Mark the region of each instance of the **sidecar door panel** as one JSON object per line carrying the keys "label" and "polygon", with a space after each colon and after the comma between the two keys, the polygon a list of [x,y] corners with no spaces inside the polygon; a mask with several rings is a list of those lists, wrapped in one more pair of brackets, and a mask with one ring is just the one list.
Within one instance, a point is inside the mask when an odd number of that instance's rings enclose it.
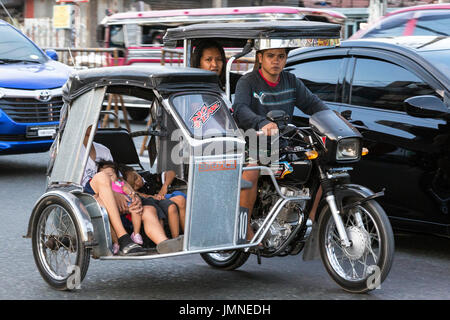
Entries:
{"label": "sidecar door panel", "polygon": [[239,197],[242,166],[242,157],[236,156],[205,156],[193,157],[189,182],[191,191],[188,197],[188,204],[190,215],[190,221],[185,225],[189,227],[188,250],[192,250],[235,245],[238,241],[237,237],[239,221],[237,221],[237,212],[239,208]]}

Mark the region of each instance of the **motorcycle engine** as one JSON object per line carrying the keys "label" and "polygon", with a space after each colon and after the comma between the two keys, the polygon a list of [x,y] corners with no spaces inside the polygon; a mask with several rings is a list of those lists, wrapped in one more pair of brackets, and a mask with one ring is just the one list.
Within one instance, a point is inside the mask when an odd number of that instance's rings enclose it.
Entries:
{"label": "motorcycle engine", "polygon": [[[262,242],[264,246],[267,250],[274,251],[278,249],[286,240],[297,225],[302,222],[303,218],[302,212],[305,207],[307,200],[300,202],[288,202],[281,210],[277,217],[271,225]],[[278,200],[280,195],[273,189],[272,185],[263,186],[263,187],[259,194],[260,205],[260,209],[258,218],[252,220],[252,226],[254,230],[258,230],[262,225],[268,213]],[[284,196],[309,196],[309,191],[307,188],[301,189],[293,187],[287,187],[283,186],[280,189]]]}

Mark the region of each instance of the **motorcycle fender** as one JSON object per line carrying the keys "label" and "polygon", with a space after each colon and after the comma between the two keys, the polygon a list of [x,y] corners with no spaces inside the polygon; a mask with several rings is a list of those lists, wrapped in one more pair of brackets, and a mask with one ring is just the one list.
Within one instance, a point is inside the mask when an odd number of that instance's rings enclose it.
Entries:
{"label": "motorcycle fender", "polygon": [[[313,222],[311,233],[306,241],[304,250],[303,255],[303,260],[306,261],[315,260],[320,258],[319,243],[319,237],[318,233],[319,227],[317,221],[319,216],[321,212],[325,212],[328,206],[328,204],[322,198],[322,200],[317,209],[314,224]],[[365,199],[370,198],[372,199],[383,195],[383,193],[381,192],[377,194],[367,188],[360,185],[354,184],[346,184],[335,187],[335,195],[337,203],[339,210],[341,210],[342,199],[354,196],[358,196]]]}
{"label": "motorcycle fender", "polygon": [[357,201],[353,203],[346,203],[346,207],[352,206],[354,204],[365,201],[377,198],[384,195],[384,188],[381,192],[375,193],[371,190],[363,186],[355,184],[346,184],[335,187],[335,195],[337,204],[340,211],[342,210],[342,200],[346,198],[357,196],[363,198],[363,200]]}
{"label": "motorcycle fender", "polygon": [[34,207],[29,221],[27,234],[23,238],[31,238],[33,225],[37,214],[41,209],[41,207],[51,203],[51,197],[57,197],[63,200],[70,207],[76,218],[75,224],[76,222],[80,231],[81,240],[88,246],[92,245],[94,242],[94,230],[89,214],[87,210],[81,201],[73,194],[69,192],[61,191],[57,190],[53,190],[45,193],[38,199]]}

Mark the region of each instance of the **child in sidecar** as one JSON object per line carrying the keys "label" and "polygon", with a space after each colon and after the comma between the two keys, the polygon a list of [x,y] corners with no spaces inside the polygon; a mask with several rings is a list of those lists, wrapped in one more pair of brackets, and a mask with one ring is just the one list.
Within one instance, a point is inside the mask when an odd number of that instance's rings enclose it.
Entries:
{"label": "child in sidecar", "polygon": [[[122,179],[121,179],[119,174],[118,165],[112,161],[102,160],[97,162],[98,168],[98,172],[105,172],[111,179],[112,191],[123,194],[128,198],[128,204],[131,204],[132,198],[135,193],[131,186]],[[142,215],[135,212],[132,212],[125,215],[127,220],[121,219],[125,227],[131,222],[133,231],[131,235],[131,239],[136,243],[140,245],[144,244],[140,233],[142,222]],[[112,229],[113,249],[114,254],[117,254],[119,247],[117,236],[115,234]]]}
{"label": "child in sidecar", "polygon": [[[172,171],[166,172],[161,175],[153,174],[146,174],[145,178],[132,168],[124,165],[119,168],[124,178],[133,189],[141,198],[143,205],[152,205],[156,207],[158,212],[158,217],[162,212],[162,214],[168,222],[170,232],[173,238],[179,237],[180,231],[180,226],[182,231],[184,231],[184,226],[186,202],[186,195],[180,191],[175,191],[170,194],[167,194],[169,185],[171,184],[176,174]],[[165,178],[163,182],[163,177]]]}

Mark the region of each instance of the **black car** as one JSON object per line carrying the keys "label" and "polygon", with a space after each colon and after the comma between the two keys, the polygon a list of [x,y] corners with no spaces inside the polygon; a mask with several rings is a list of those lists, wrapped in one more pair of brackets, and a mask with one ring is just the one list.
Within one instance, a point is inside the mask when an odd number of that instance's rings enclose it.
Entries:
{"label": "black car", "polygon": [[[362,132],[369,154],[353,169],[352,180],[376,191],[386,188],[384,197],[379,199],[388,214],[394,229],[430,233],[446,236],[450,236],[450,52],[450,37],[407,37],[398,39],[343,41],[339,47],[311,48],[298,49],[290,53],[286,68],[300,79],[331,108],[340,113]],[[309,117],[297,109],[294,118],[296,125],[305,125]]]}

